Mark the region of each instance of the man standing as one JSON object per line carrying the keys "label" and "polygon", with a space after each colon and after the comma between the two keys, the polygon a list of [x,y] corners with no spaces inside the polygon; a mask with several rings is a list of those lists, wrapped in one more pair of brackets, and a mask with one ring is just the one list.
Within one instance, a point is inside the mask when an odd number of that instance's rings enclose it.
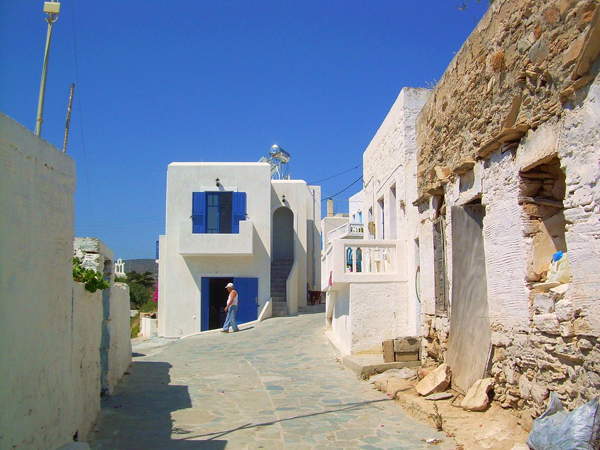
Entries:
{"label": "man standing", "polygon": [[221,332],[225,333],[229,332],[230,325],[234,333],[239,331],[236,321],[236,316],[238,305],[238,295],[234,288],[233,283],[228,283],[226,287],[229,293],[229,295],[225,309],[227,316],[223,328]]}

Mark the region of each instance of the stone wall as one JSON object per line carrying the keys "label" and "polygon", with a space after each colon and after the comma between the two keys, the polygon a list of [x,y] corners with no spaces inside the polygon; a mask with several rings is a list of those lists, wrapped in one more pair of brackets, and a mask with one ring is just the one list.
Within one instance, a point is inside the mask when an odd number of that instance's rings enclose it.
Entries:
{"label": "stone wall", "polygon": [[[530,1],[496,0],[447,70],[417,120],[419,200],[420,224],[423,353],[426,361],[444,362],[449,330],[448,315],[436,313],[429,281],[432,277],[431,232],[434,220],[442,220],[445,240],[446,280],[450,284],[449,297],[452,301],[452,233],[451,207],[477,201],[486,207],[483,231],[486,260],[488,302],[492,337],[491,375],[495,378],[494,397],[502,407],[522,409],[521,422],[527,428],[544,409],[550,391],[555,391],[570,410],[600,393],[600,314],[593,309],[600,299],[600,163],[600,84],[598,54],[600,50],[600,7],[598,1]],[[553,251],[567,251],[571,281],[547,293],[535,284],[544,280]]]}
{"label": "stone wall", "polygon": [[114,283],[114,254],[100,239],[87,237],[74,239],[74,253],[80,260],[83,267],[98,271],[103,274],[104,279],[110,282],[110,287],[102,291],[101,341],[99,346],[100,352],[101,376],[101,393],[110,395],[131,363],[130,315],[129,311],[130,305],[129,288],[126,283]]}
{"label": "stone wall", "polygon": [[600,12],[597,0],[546,0],[542,1],[496,0],[448,67],[417,122],[419,154],[419,196],[425,196],[440,193],[442,184],[450,177],[465,170],[478,158],[487,156],[502,145],[507,146],[519,140],[530,129],[535,129],[545,122],[561,116],[565,108],[569,109],[573,101],[586,96],[588,86],[595,76],[589,71],[600,50]]}

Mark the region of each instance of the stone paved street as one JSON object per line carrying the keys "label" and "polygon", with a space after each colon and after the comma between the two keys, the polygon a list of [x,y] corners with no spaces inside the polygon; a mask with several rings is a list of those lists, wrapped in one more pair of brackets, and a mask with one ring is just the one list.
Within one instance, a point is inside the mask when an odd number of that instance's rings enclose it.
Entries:
{"label": "stone paved street", "polygon": [[419,423],[405,415],[398,405],[344,368],[336,361],[323,333],[324,313],[313,310],[299,316],[270,319],[238,333],[208,333],[176,342],[157,349],[135,350],[131,375],[126,375],[113,396],[104,401],[101,419],[90,437],[92,449],[328,449],[332,448],[391,449],[424,449],[433,447],[421,440],[431,438],[450,440],[426,424]]}

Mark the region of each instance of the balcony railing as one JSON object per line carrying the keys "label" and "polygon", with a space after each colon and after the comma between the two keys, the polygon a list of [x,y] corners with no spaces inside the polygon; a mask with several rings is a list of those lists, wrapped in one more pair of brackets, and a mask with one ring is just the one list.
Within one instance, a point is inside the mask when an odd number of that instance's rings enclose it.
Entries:
{"label": "balcony railing", "polygon": [[340,284],[354,282],[370,282],[405,281],[405,242],[401,240],[383,240],[337,239],[329,246],[322,259],[322,286],[330,286],[335,290]]}
{"label": "balcony railing", "polygon": [[183,256],[249,256],[253,254],[254,225],[252,221],[246,220],[239,222],[239,233],[223,234],[197,233],[192,233],[192,225],[191,220],[180,221],[179,238],[179,253]]}
{"label": "balcony railing", "polygon": [[353,239],[362,238],[364,234],[364,224],[360,223],[347,223],[336,228],[328,232],[327,235],[328,242],[331,242],[335,239]]}

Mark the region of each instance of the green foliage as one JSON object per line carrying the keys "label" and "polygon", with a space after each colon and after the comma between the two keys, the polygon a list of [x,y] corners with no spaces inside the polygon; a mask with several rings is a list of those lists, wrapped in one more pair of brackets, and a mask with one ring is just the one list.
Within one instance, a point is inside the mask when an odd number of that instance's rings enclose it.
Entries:
{"label": "green foliage", "polygon": [[156,282],[154,277],[151,272],[138,273],[138,272],[133,271],[128,273],[127,274],[127,278],[123,280],[130,287],[130,301],[136,309],[145,312],[155,311],[157,304],[153,302],[153,298]]}
{"label": "green foliage", "polygon": [[445,421],[445,420],[440,412],[436,401],[434,401],[433,410],[434,408],[434,413],[429,415],[432,418],[435,425],[438,431],[443,431],[443,425]]}
{"label": "green foliage", "polygon": [[140,315],[138,312],[138,314],[130,319],[131,338],[137,338],[140,331]]}
{"label": "green foliage", "polygon": [[84,283],[86,291],[93,293],[99,290],[103,290],[110,287],[110,283],[102,278],[102,274],[98,271],[91,269],[87,269],[81,266],[81,261],[77,257],[73,257],[73,279],[78,282]]}

